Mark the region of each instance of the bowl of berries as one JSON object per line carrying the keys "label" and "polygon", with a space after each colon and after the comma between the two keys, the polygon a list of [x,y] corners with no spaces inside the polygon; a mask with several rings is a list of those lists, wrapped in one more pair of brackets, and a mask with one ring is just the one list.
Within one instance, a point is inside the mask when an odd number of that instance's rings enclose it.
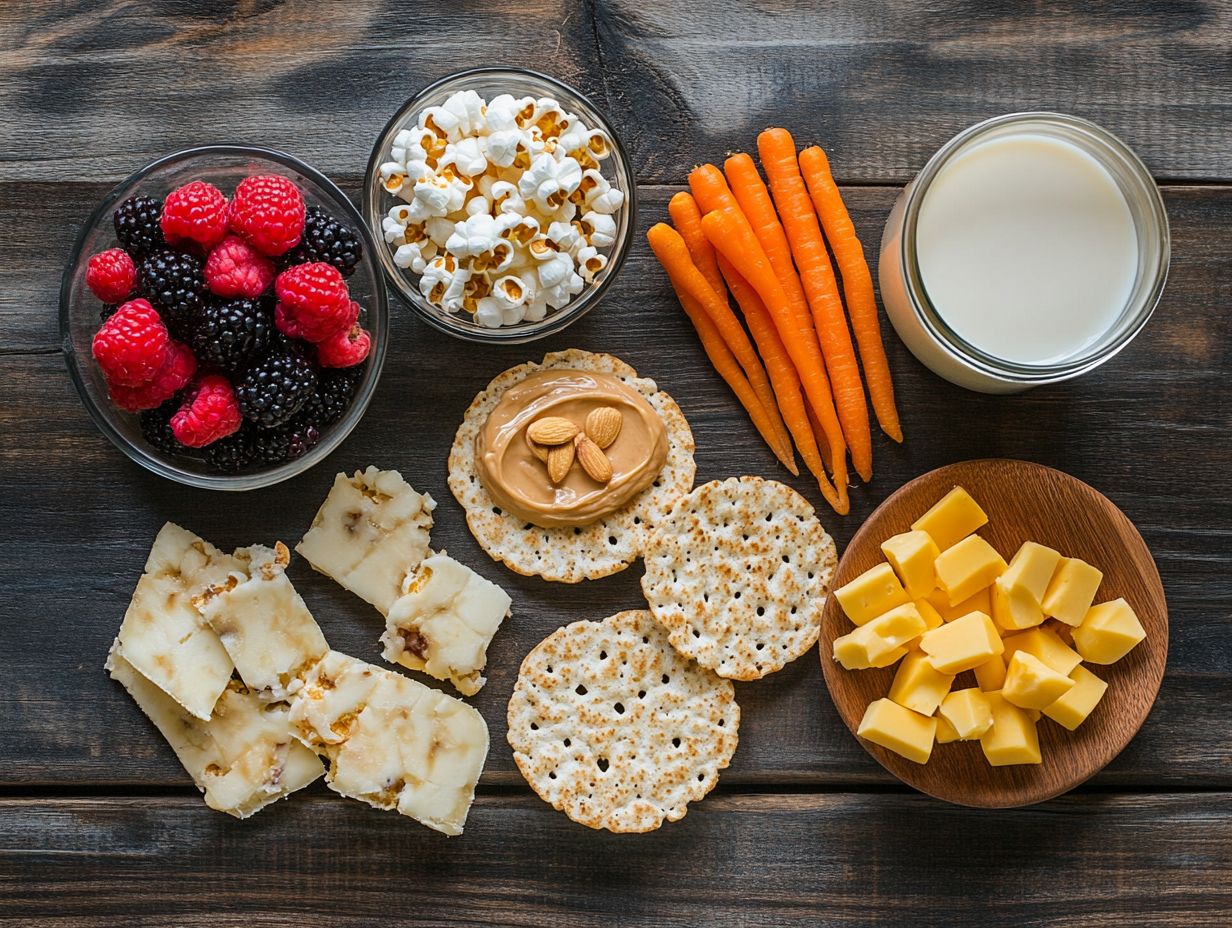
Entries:
{"label": "bowl of berries", "polygon": [[70,375],[99,429],[133,460],[161,476],[199,487],[240,491],[271,485],[302,472],[328,455],[358,423],[373,393],[383,361],[388,324],[386,299],[374,245],[359,213],[343,193],[321,173],[285,153],[244,146],[209,146],[182,151],[158,160],[127,178],[103,200],[83,228],[62,281],[60,314],[63,346]]}

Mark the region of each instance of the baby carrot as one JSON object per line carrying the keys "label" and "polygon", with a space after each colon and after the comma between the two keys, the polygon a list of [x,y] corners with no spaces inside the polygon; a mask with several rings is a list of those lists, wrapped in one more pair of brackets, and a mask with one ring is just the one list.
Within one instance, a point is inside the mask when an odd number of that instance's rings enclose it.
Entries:
{"label": "baby carrot", "polygon": [[758,400],[757,408],[767,424],[770,436],[767,442],[778,458],[794,476],[798,472],[787,431],[779,413],[772,389],[763,367],[738,320],[725,301],[713,290],[693,263],[684,240],[678,232],[664,223],[658,223],[648,231],[647,238],[657,258],[666,271],[675,289],[690,296],[709,318],[743,370]]}
{"label": "baby carrot", "polygon": [[684,239],[693,262],[701,272],[714,291],[723,299],[726,295],[726,288],[717,263],[714,250],[702,232],[700,223],[701,213],[695,200],[689,193],[683,191],[674,195],[668,205],[668,211],[672,220],[672,224]]}
{"label": "baby carrot", "polygon": [[785,129],[766,129],[758,137],[760,155],[811,309],[833,387],[837,410],[856,470],[866,482],[872,478],[872,447],[867,408],[855,351],[817,217],[800,173],[794,140]]}
{"label": "baby carrot", "polygon": [[902,442],[903,436],[895,403],[893,383],[881,337],[872,279],[862,247],[831,171],[827,157],[820,147],[811,146],[799,154],[799,165],[841,275],[848,313],[857,342],[871,402],[882,430],[895,441]]}

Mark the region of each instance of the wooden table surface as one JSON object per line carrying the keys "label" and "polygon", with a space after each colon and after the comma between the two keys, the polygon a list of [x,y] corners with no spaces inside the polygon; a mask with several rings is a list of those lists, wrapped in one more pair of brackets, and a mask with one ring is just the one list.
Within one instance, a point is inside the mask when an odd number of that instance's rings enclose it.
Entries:
{"label": "wooden table surface", "polygon": [[[1232,4],[1225,0],[1084,3],[888,2],[591,2],[325,3],[270,0],[42,3],[0,4],[0,617],[0,921],[24,925],[537,925],[1065,925],[1226,925],[1232,922],[1232,458],[1228,443],[1232,284]],[[66,375],[56,322],[59,278],[79,225],[112,184],[158,155],[197,143],[231,140],[285,149],[324,170],[356,197],[371,142],[391,112],[425,83],[454,70],[498,62],[534,67],[579,86],[610,114],[631,153],[640,186],[640,229],[659,219],[691,165],[753,144],[756,130],[775,122],[827,147],[870,256],[898,190],[956,130],[1003,111],[1050,108],[1092,118],[1127,140],[1159,178],[1173,228],[1169,288],[1151,324],[1123,354],[1086,379],[1004,399],[964,392],[929,374],[886,329],[907,440],[902,448],[878,438],[874,482],[854,490],[851,516],[821,515],[841,546],[877,503],[906,480],[941,464],[981,456],[1017,456],[1064,469],[1103,491],[1135,521],[1155,554],[1171,607],[1171,650],[1159,701],[1136,740],[1102,773],[1071,795],[1024,811],[984,812],[945,805],[899,786],[846,733],[825,694],[815,651],[760,683],[738,685],[742,742],[718,789],[680,822],[641,838],[586,831],[539,801],[521,781],[504,740],[504,710],[522,655],[559,624],[638,606],[640,569],[575,588],[512,576],[482,555],[446,487],[444,457],[462,410],[494,373],[546,350],[575,346],[618,353],[675,395],[697,435],[698,482],[742,473],[784,477],[707,363],[641,238],[605,304],[566,333],[535,346],[485,350],[433,333],[396,302],[386,371],[365,420],[327,462],[287,484],[241,496],[185,490],[131,465],[91,424]],[[207,809],[163,740],[101,668],[152,537],[171,518],[225,547],[300,537],[337,469],[395,467],[440,502],[434,541],[510,590],[516,606],[491,648],[488,686],[473,700],[492,728],[492,749],[464,837],[448,839],[403,818],[337,798],[320,783],[242,823]],[[377,661],[378,617],[300,561],[291,574],[335,647]],[[821,507],[815,487],[793,483]]]}

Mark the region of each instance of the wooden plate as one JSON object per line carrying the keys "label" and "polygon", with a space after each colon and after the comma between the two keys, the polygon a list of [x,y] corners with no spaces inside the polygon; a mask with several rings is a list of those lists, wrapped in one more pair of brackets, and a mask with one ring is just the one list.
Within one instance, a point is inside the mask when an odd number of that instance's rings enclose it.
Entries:
{"label": "wooden plate", "polygon": [[[1148,637],[1115,665],[1089,667],[1109,685],[1104,697],[1088,719],[1072,733],[1043,716],[1038,726],[1043,764],[991,768],[976,741],[936,745],[929,763],[922,766],[860,738],[860,743],[885,768],[906,783],[934,797],[967,806],[1001,808],[1037,803],[1068,791],[1101,770],[1127,745],[1145,720],[1155,700],[1164,672],[1168,641],[1167,607],[1158,571],[1145,542],[1128,518],[1110,500],[1074,477],[1040,465],[1017,460],[989,459],[958,463],[928,473],[903,486],[879,506],[854,536],[839,564],[833,585],[836,589],[884,559],[879,546],[889,536],[899,533],[957,484],[963,486],[981,505],[991,521],[979,532],[1008,559],[1024,541],[1034,540],[1099,567],[1105,573],[1096,602],[1124,597],[1136,611]],[[832,641],[853,628],[832,595],[824,609],[821,636],[821,661],[826,684],[842,719],[854,734],[869,703],[888,694],[896,667],[848,672],[832,659]],[[953,689],[976,685],[972,672],[958,676]]]}

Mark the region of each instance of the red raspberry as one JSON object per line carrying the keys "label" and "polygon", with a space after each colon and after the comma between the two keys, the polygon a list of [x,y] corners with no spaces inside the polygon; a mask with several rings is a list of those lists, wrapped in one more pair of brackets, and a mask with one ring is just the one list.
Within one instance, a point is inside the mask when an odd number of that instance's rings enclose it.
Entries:
{"label": "red raspberry", "polygon": [[271,285],[275,276],[275,264],[238,236],[229,235],[208,254],[203,273],[210,292],[223,297],[239,297],[255,299]]}
{"label": "red raspberry", "polygon": [[120,303],[133,293],[136,282],[136,269],[133,260],[123,249],[113,248],[94,255],[89,259],[85,279],[88,287],[104,304]]}
{"label": "red raspberry", "polygon": [[351,367],[365,360],[369,353],[371,345],[371,334],[359,325],[354,325],[349,329],[317,345],[319,365],[324,368],[342,368]]}
{"label": "red raspberry", "polygon": [[166,197],[161,216],[161,227],[166,241],[172,245],[183,245],[193,241],[207,251],[218,244],[226,234],[227,228],[228,205],[225,196],[214,185],[201,181],[195,181],[175,189]]}
{"label": "red raspberry", "polygon": [[109,383],[109,391],[112,402],[118,407],[127,411],[136,412],[155,408],[168,400],[191,380],[197,369],[196,359],[191,349],[183,343],[172,342],[166,362],[149,382],[136,387],[129,387]]}
{"label": "red raspberry", "polygon": [[224,376],[214,374],[203,377],[194,385],[181,407],[171,418],[170,426],[175,438],[187,447],[200,448],[236,432],[242,424],[242,416],[231,384]]}
{"label": "red raspberry", "polygon": [[[281,273],[275,280],[275,290],[284,315],[285,324],[302,334],[292,335],[313,342],[320,342],[348,329],[356,322],[358,308],[353,309],[347,286],[340,272],[328,263],[316,262],[294,266]],[[280,330],[290,333],[280,325]]]}
{"label": "red raspberry", "polygon": [[109,383],[122,386],[138,386],[152,379],[166,362],[170,338],[161,318],[147,300],[135,299],[122,305],[106,321],[95,335],[92,344],[93,354]]}
{"label": "red raspberry", "polygon": [[305,205],[299,189],[289,179],[276,175],[253,175],[238,184],[230,209],[229,218],[230,228],[263,254],[273,257],[284,254],[300,242],[305,222]]}

